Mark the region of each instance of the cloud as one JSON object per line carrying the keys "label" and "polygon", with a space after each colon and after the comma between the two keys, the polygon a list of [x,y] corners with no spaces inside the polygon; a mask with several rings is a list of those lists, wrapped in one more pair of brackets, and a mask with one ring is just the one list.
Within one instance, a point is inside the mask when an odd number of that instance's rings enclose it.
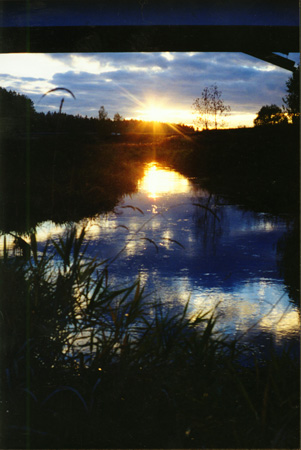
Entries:
{"label": "cloud", "polygon": [[[25,73],[21,66],[18,73],[18,67],[26,62],[26,55],[16,55],[9,59],[0,57],[0,61],[3,73],[0,77],[0,85],[14,89],[29,96],[34,102],[38,111],[54,110],[59,108],[60,97],[56,95],[49,95],[39,102],[41,95],[49,89],[60,86],[71,89],[76,96],[76,101],[65,97],[64,110],[69,113],[87,115],[96,117],[100,106],[104,105],[111,118],[117,112],[126,117],[136,117],[146,104],[157,103],[170,110],[183,110],[183,121],[187,121],[187,115],[195,98],[199,97],[205,87],[216,83],[221,91],[225,104],[230,105],[233,112],[244,114],[248,124],[252,125],[251,114],[255,115],[262,105],[275,103],[281,106],[283,97],[286,92],[286,82],[291,74],[287,71],[243,53],[161,53],[124,53],[70,54],[30,55],[31,70],[28,66]],[[47,61],[48,77],[41,68],[41,64]],[[298,61],[298,55],[292,55],[294,60]],[[191,124],[194,119],[191,112]]]}

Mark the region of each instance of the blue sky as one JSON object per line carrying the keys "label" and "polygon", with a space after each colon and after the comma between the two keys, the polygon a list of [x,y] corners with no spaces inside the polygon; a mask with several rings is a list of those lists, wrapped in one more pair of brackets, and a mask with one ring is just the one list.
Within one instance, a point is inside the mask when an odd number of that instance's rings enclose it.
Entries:
{"label": "blue sky", "polygon": [[[76,97],[76,101],[66,93],[63,111],[72,114],[79,114],[90,117],[97,117],[99,108],[103,105],[112,119],[117,111],[125,118],[165,121],[176,123],[194,124],[196,118],[192,106],[193,101],[200,96],[203,89],[215,83],[221,91],[224,102],[231,107],[231,115],[225,119],[228,127],[245,126],[252,126],[255,117],[261,106],[272,103],[282,106],[282,98],[286,93],[286,82],[292,73],[243,53],[166,53],[107,53],[81,54],[77,53],[47,54],[0,54],[0,86],[26,95],[33,100],[36,110],[40,112],[58,111],[63,92],[50,93],[41,100],[42,94],[55,87],[64,87],[70,89]],[[289,54],[288,58],[298,62],[300,54]]]}

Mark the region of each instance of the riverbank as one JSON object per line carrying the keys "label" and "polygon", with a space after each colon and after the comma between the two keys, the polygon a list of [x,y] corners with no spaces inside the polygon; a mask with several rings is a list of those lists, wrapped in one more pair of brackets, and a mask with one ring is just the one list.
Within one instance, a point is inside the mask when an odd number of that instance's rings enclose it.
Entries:
{"label": "riverbank", "polygon": [[260,212],[269,212],[273,214],[299,214],[299,177],[300,157],[299,153],[300,135],[298,127],[261,127],[226,130],[209,130],[195,135],[191,141],[182,137],[177,139],[171,139],[168,144],[170,153],[174,150],[172,161],[175,168],[186,175],[200,178],[204,187],[216,194],[223,192],[235,203],[244,205],[252,210]]}
{"label": "riverbank", "polygon": [[135,191],[137,182],[143,171],[143,163],[156,160],[174,168],[183,174],[200,180],[203,186],[213,193],[226,195],[229,200],[255,211],[277,214],[291,214],[298,216],[299,208],[299,129],[290,126],[227,130],[221,130],[166,137],[148,134],[101,137],[93,135],[74,136],[69,134],[45,136],[12,137],[1,140],[1,218],[0,229],[8,231],[21,231],[29,228],[33,229],[38,222],[49,219],[57,222],[76,221],[82,218],[112,209],[118,202],[121,196]]}

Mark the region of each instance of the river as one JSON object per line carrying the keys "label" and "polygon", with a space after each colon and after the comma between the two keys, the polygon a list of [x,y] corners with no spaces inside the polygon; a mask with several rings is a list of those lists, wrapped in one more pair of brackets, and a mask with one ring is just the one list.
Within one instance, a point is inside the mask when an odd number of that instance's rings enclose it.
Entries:
{"label": "river", "polygon": [[[193,179],[187,178],[174,170],[153,162],[145,165],[144,176],[138,181],[137,192],[130,196],[124,196],[118,206],[110,213],[83,220],[78,224],[87,226],[88,256],[111,260],[109,268],[109,281],[115,286],[130,283],[139,277],[145,288],[145,292],[155,298],[161,299],[166,307],[175,308],[183,307],[189,299],[189,313],[212,310],[218,314],[217,328],[232,337],[239,337],[251,345],[255,345],[264,352],[270,340],[280,348],[287,341],[297,343],[299,334],[300,320],[298,305],[289,297],[289,292],[279,269],[277,247],[279,240],[287,231],[290,222],[284,218],[276,218],[264,213],[255,213],[233,204],[221,196],[212,195]],[[64,233],[66,227],[47,221],[37,227],[37,238],[40,251],[49,238],[56,239]]]}

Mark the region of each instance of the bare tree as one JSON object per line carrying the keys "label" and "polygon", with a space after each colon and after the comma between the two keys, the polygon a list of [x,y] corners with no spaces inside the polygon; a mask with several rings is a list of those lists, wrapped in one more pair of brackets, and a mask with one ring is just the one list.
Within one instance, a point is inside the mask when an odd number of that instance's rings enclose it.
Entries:
{"label": "bare tree", "polygon": [[215,129],[219,128],[218,127],[218,123],[222,116],[227,116],[231,110],[230,106],[224,104],[224,102],[222,99],[222,92],[218,88],[216,84],[212,85],[212,86],[204,88],[201,94],[201,97],[196,99],[193,104],[193,108],[198,115],[197,122],[203,125],[205,129],[208,129],[211,124],[214,124]]}
{"label": "bare tree", "polygon": [[197,119],[198,122],[204,125],[205,129],[208,129],[210,122],[209,117],[210,119],[210,92],[208,87],[205,87],[201,93],[201,97],[196,98],[196,99],[193,104],[195,111],[199,116]]}
{"label": "bare tree", "polygon": [[216,84],[215,84],[210,88],[211,100],[211,105],[214,117],[214,121],[215,129],[217,129],[218,120],[218,116],[220,118],[229,114],[231,110],[230,106],[229,105],[225,105],[224,102],[221,97],[222,93],[218,88]]}
{"label": "bare tree", "polygon": [[105,106],[101,106],[99,112],[98,110],[99,119],[100,121],[104,121],[108,119],[108,114],[104,107]]}

